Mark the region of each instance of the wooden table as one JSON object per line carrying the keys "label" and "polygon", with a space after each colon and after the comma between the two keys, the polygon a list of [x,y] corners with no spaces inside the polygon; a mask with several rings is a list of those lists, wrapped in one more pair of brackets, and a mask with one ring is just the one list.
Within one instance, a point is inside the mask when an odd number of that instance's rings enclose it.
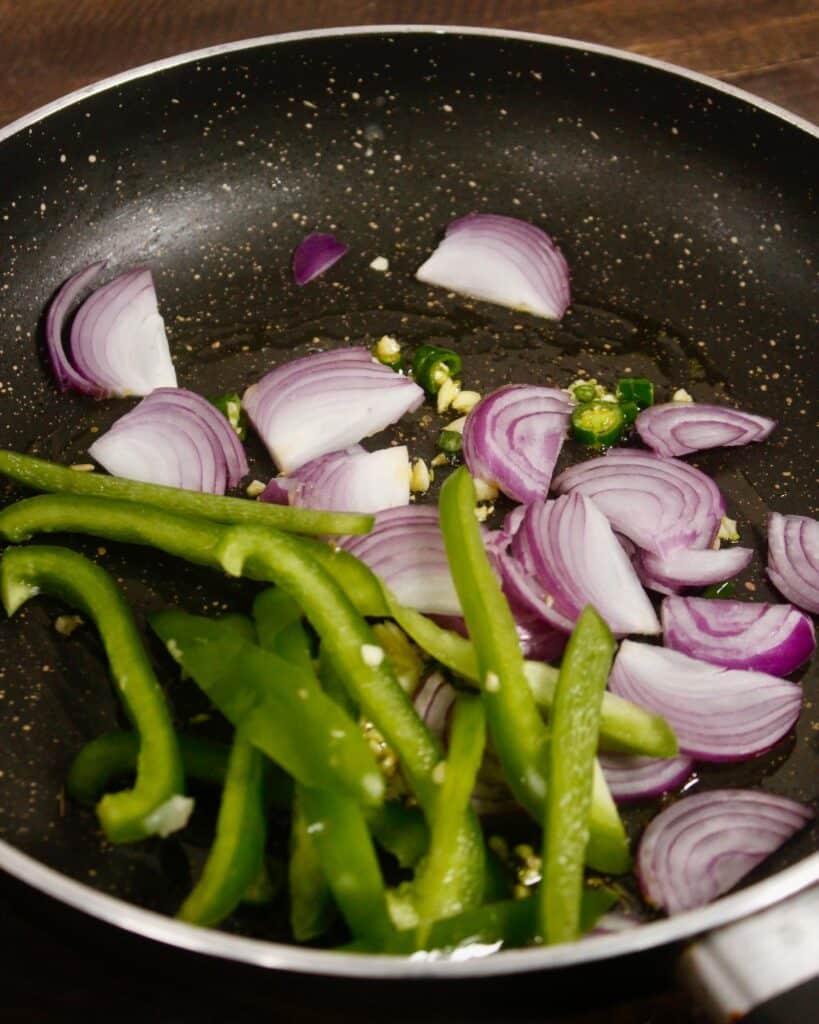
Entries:
{"label": "wooden table", "polygon": [[[277,32],[355,24],[423,23],[481,25],[575,37],[619,47],[687,66],[734,83],[819,122],[819,8],[814,0],[457,0],[448,4],[440,0],[312,0],[106,0],[0,0],[0,125],[91,81],[160,57],[213,44]],[[0,881],[0,935],[6,939],[4,982],[0,994],[0,1018],[7,1022],[64,1020],[77,1015],[180,1022],[255,1020],[258,1014],[231,1007],[229,992],[223,1005],[147,973],[139,964],[89,956],[89,947],[66,942],[65,934],[25,915],[27,893],[13,882]],[[580,1007],[558,1017],[569,1024],[647,1024],[654,1021],[684,1024],[698,1020],[684,996],[658,988],[646,977],[635,981],[631,993],[603,1011]],[[312,1022],[341,1020],[331,1008],[303,1013],[293,1005],[269,1008],[280,1020]],[[529,1021],[548,1019],[540,1000],[525,1016]],[[356,1021],[387,1019],[361,1012]],[[511,996],[518,983],[508,982]]]}

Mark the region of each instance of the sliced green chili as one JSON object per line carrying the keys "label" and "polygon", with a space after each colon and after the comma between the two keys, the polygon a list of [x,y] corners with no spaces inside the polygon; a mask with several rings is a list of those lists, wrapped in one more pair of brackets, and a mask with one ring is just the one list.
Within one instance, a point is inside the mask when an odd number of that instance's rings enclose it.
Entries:
{"label": "sliced green chili", "polygon": [[229,392],[211,399],[211,404],[223,414],[240,440],[245,441],[247,434],[247,418],[242,408],[240,396],[234,392]]}
{"label": "sliced green chili", "polygon": [[291,823],[288,877],[290,908],[290,923],[294,938],[299,942],[307,942],[323,935],[332,923],[335,913],[332,893],[320,860],[315,839],[308,830],[308,823],[303,810],[303,788],[296,785]]}
{"label": "sliced green chili", "polygon": [[552,711],[548,782],[544,820],[543,877],[540,888],[541,933],[547,943],[572,941],[579,937],[584,858],[589,840],[595,754],[597,747],[601,703],[616,645],[610,630],[592,607],[588,606],[581,613],[564,653]]}
{"label": "sliced green chili", "polygon": [[613,401],[596,400],[577,405],[572,412],[571,421],[574,437],[583,444],[594,448],[608,447],[614,444],[622,437],[626,424],[625,414],[619,404]]}
{"label": "sliced green chili", "polygon": [[654,385],[650,380],[644,377],[625,377],[618,379],[616,389],[616,397],[620,403],[634,403],[640,411],[654,404]]}
{"label": "sliced green chili", "polygon": [[264,790],[263,754],[243,735],[242,730],[237,730],[231,748],[216,826],[216,835],[201,876],[176,915],[182,920],[205,926],[217,925],[236,908],[252,885],[257,883],[264,866],[264,856],[267,833]]}
{"label": "sliced green chili", "polygon": [[9,548],[3,556],[0,571],[3,604],[8,614],[13,615],[26,601],[40,593],[51,594],[76,607],[95,623],[102,639],[116,690],[140,737],[137,774],[134,788],[103,796],[97,807],[98,819],[109,841],[116,843],[135,841],[156,833],[164,835],[184,825],[193,803],[185,798],[182,761],[165,698],[151,666],[130,611],[114,581],[105,570],[75,552],[55,547]]}
{"label": "sliced green chili", "polygon": [[419,347],[414,354],[413,363],[413,376],[417,383],[430,395],[436,394],[445,380],[456,377],[462,367],[462,359],[458,354],[447,348],[427,344]]}
{"label": "sliced green chili", "polygon": [[232,497],[219,496],[93,473],[80,472],[26,455],[6,450],[0,450],[0,474],[36,491],[110,498],[134,502],[183,515],[229,524],[254,523],[297,533],[318,534],[358,534],[367,532],[372,528],[373,516],[308,510]]}
{"label": "sliced green chili", "polygon": [[314,677],[272,653],[245,641],[234,631],[213,620],[173,609],[152,615],[149,623],[172,655],[225,716],[276,763],[304,784],[322,787],[371,805],[378,805],[383,795],[383,781],[371,752],[353,721],[321,690]]}
{"label": "sliced green chili", "polygon": [[461,432],[454,430],[443,429],[440,433],[437,440],[437,444],[438,450],[446,454],[458,454],[462,449],[463,438]]}
{"label": "sliced green chili", "polygon": [[702,593],[702,597],[712,599],[729,599],[733,597],[736,591],[736,584],[732,581],[725,581],[708,586]]}

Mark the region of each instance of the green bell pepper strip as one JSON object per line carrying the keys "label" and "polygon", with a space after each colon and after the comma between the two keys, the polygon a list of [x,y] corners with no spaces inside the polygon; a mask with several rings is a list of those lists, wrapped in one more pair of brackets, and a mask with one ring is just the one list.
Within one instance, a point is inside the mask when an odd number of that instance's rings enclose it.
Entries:
{"label": "green bell pepper strip", "polygon": [[589,447],[598,448],[608,447],[617,443],[626,428],[626,418],[623,410],[619,404],[612,401],[597,400],[577,405],[572,412],[571,421],[573,436],[581,443]]}
{"label": "green bell pepper strip", "polygon": [[[460,914],[436,922],[432,925],[424,949],[450,953],[470,947],[483,947],[482,953],[529,946],[539,940],[539,921],[537,900],[532,897],[488,903]],[[581,919],[584,932],[591,930],[602,916],[620,899],[613,890],[601,886],[583,889]],[[416,950],[416,935],[413,930],[394,932],[380,951],[396,955],[412,955]],[[344,952],[377,952],[365,942],[358,941],[343,947]]]}
{"label": "green bell pepper strip", "polygon": [[274,654],[244,640],[236,632],[217,621],[173,609],[150,616],[150,625],[172,655],[228,720],[272,760],[304,784],[318,786],[370,805],[378,805],[383,797],[383,782],[371,751],[355,725],[336,703],[325,695],[313,676]]}
{"label": "green bell pepper strip", "polygon": [[477,695],[460,694],[455,701],[446,760],[439,767],[443,777],[431,820],[429,851],[416,880],[415,901],[419,920],[417,940],[419,949],[425,947],[431,925],[445,914],[446,908],[457,905],[457,894],[450,891],[453,864],[457,862],[458,845],[486,743],[486,720],[482,699]]}
{"label": "green bell pepper strip", "polygon": [[297,533],[339,535],[367,533],[372,527],[373,516],[299,509],[240,498],[214,495],[87,472],[79,472],[33,457],[7,450],[0,450],[0,474],[34,490],[44,492],[101,497],[130,501],[175,513],[228,524],[253,523]]}
{"label": "green bell pepper strip", "polygon": [[590,605],[581,612],[564,654],[552,712],[548,778],[544,823],[543,854],[543,876],[539,892],[542,936],[548,944],[572,941],[579,937],[584,858],[590,834],[589,816],[592,803],[593,773],[598,736],[601,704],[615,649],[615,641],[606,624]]}
{"label": "green bell pepper strip", "polygon": [[362,810],[354,801],[320,790],[304,787],[299,792],[308,834],[315,844],[321,866],[335,901],[354,937],[375,943],[377,947],[385,943],[392,930],[387,908],[384,880]]}
{"label": "green bell pepper strip", "polygon": [[263,869],[267,834],[264,789],[264,756],[243,734],[241,730],[237,730],[232,744],[217,821],[215,838],[199,880],[176,914],[179,919],[204,926],[212,926],[221,922],[236,908],[252,885],[256,884]]}
{"label": "green bell pepper strip", "polygon": [[0,565],[0,587],[4,606],[10,617],[29,599],[41,593],[59,597],[94,621],[102,639],[115,688],[140,737],[136,780],[132,789],[102,796],[96,812],[106,837],[113,843],[137,841],[153,834],[166,834],[184,825],[193,803],[184,798],[184,778],[182,760],[165,697],[154,673],[130,611],[114,581],[106,571],[79,554],[61,547],[8,548]]}
{"label": "green bell pepper strip", "polygon": [[[46,495],[26,499],[0,510],[0,536],[11,542],[24,541],[41,532],[72,532],[100,536],[127,543],[149,545],[199,564],[221,569],[219,550],[227,528],[214,523],[187,518],[133,503],[103,498]],[[345,593],[360,616],[392,617],[417,644],[440,662],[475,685],[479,679],[473,644],[456,633],[444,629],[418,612],[399,605],[368,567],[346,552],[310,538],[300,537],[297,542],[303,554],[319,564]],[[613,752],[660,757],[676,756],[677,750],[675,735],[665,720],[607,692],[604,697],[600,745]],[[548,711],[557,679],[557,670],[538,662],[526,662],[525,673],[539,705]],[[251,562],[244,568],[249,577],[271,582],[275,574]]]}
{"label": "green bell pepper strip", "polygon": [[430,395],[436,394],[445,380],[456,376],[462,368],[462,361],[460,356],[452,350],[427,344],[419,347],[414,354],[412,367],[414,380]]}
{"label": "green bell pepper strip", "polygon": [[303,810],[304,788],[296,785],[291,823],[288,880],[291,931],[297,942],[306,942],[318,938],[328,930],[333,921],[335,910],[332,893],[322,866],[315,840],[308,830],[308,823]]}
{"label": "green bell pepper strip", "polygon": [[649,379],[642,377],[627,377],[618,379],[616,387],[616,397],[621,404],[634,403],[640,411],[654,404],[654,385]]}

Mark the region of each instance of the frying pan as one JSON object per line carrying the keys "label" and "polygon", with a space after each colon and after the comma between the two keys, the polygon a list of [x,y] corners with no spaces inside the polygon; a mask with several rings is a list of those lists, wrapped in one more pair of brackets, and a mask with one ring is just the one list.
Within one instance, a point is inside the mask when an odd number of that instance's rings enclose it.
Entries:
{"label": "frying pan", "polygon": [[[240,389],[278,362],[323,346],[396,334],[404,341],[453,341],[464,355],[470,384],[484,390],[508,381],[567,382],[580,367],[608,381],[629,368],[667,386],[686,384],[696,397],[731,401],[780,420],[775,442],[697,460],[722,485],[747,542],[763,549],[766,510],[816,514],[815,467],[816,200],[817,130],[804,121],[731,87],[655,61],[594,45],[519,33],[403,26],[294,34],[219,47],[146,66],[72,94],[0,132],[0,324],[0,422],[3,444],[66,462],[83,461],[90,440],[127,406],[56,395],[43,358],[42,313],[56,286],[77,268],[106,255],[112,272],[142,262],[153,268],[181,382],[204,394]],[[61,794],[67,765],[84,742],[119,722],[98,646],[89,630],[57,638],[52,625],[58,606],[43,600],[0,628],[0,867],[52,897],[143,936],[211,956],[287,971],[388,978],[472,977],[561,968],[665,946],[764,911],[819,881],[819,825],[792,841],[735,893],[708,907],[621,934],[460,962],[349,956],[283,945],[281,924],[268,918],[231,922],[224,931],[199,930],[169,919],[190,881],[197,836],[116,849],[104,845],[89,814],[64,804]],[[557,240],[572,267],[574,306],[560,325],[426,290],[412,276],[450,218],[483,209],[542,223]],[[74,541],[118,575],[139,616],[174,602],[198,612],[217,599],[239,610],[248,607],[248,588],[152,553]],[[806,707],[795,736],[753,763],[702,770],[698,786],[755,785],[817,805],[816,668],[804,672]],[[290,283],[289,254],[308,230],[335,230],[353,250],[331,273],[301,290]],[[417,423],[406,428],[413,451],[430,454],[427,433]],[[757,600],[772,596],[758,572],[742,578]],[[635,837],[648,817],[639,810],[627,822]],[[375,255],[390,258],[386,275],[368,267]],[[257,476],[266,472],[262,452],[250,448]]]}

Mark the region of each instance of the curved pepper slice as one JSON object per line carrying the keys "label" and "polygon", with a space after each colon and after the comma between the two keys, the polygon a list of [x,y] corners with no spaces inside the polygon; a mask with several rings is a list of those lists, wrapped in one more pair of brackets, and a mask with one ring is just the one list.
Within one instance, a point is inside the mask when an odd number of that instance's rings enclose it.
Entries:
{"label": "curved pepper slice", "polygon": [[164,695],[151,667],[132,616],[120,592],[107,572],[81,555],[60,547],[28,547],[7,549],[0,565],[0,585],[4,607],[10,616],[28,600],[41,592],[58,597],[80,610],[97,625],[108,658],[112,679],[122,702],[139,735],[140,743],[137,777],[132,789],[104,795],[97,806],[98,819],[109,841],[116,843],[136,841],[153,834],[165,835],[185,826],[194,802],[185,796],[182,761]]}

